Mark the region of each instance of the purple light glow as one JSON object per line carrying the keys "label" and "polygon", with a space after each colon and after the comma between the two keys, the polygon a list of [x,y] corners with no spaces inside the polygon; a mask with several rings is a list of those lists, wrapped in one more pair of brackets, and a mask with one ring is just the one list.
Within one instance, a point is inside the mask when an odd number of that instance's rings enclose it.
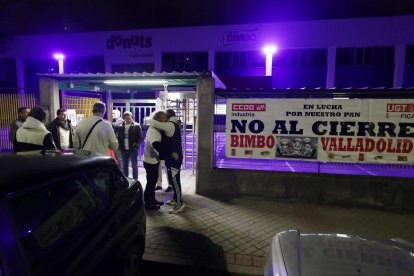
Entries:
{"label": "purple light glow", "polygon": [[263,47],[263,53],[267,54],[265,55],[272,54],[273,54],[277,52],[278,51],[278,47],[275,45],[267,45]]}
{"label": "purple light glow", "polygon": [[263,48],[263,52],[266,54],[266,76],[272,76],[272,62],[273,54],[278,50],[277,46],[273,45],[267,45]]}
{"label": "purple light glow", "polygon": [[58,60],[62,60],[66,57],[62,54],[60,53],[55,53],[53,56],[53,57]]}
{"label": "purple light glow", "polygon": [[54,56],[54,58],[58,60],[59,72],[59,74],[63,74],[64,72],[64,68],[63,61],[65,57],[62,53],[56,53],[52,56]]}

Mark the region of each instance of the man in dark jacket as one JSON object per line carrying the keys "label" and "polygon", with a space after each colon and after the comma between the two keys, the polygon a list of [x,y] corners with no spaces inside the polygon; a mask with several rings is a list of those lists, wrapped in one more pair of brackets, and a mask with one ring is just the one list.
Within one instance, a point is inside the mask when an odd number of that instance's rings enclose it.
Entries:
{"label": "man in dark jacket", "polygon": [[124,122],[118,128],[118,136],[119,150],[121,154],[122,158],[122,165],[123,173],[128,177],[128,170],[129,160],[131,160],[131,164],[133,173],[133,178],[138,180],[138,152],[142,139],[142,132],[141,128],[138,123],[134,122],[132,118],[133,114],[128,111],[123,114],[123,118]]}
{"label": "man in dark jacket", "polygon": [[26,107],[20,107],[18,110],[18,119],[14,121],[14,122],[10,124],[10,133],[9,140],[12,144],[14,142],[15,136],[17,131],[23,124],[28,116],[29,112],[30,112],[30,108]]}
{"label": "man in dark jacket", "polygon": [[53,121],[48,124],[47,129],[51,132],[52,136],[57,148],[60,150],[69,148],[73,148],[73,132],[71,122],[67,117],[67,109],[57,109],[57,117]]}

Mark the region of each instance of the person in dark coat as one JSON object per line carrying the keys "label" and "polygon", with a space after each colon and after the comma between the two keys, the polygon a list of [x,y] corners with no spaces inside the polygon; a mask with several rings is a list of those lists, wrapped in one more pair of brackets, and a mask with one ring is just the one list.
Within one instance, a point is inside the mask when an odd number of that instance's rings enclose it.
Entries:
{"label": "person in dark coat", "polygon": [[29,114],[30,110],[30,108],[26,107],[20,107],[18,110],[18,119],[11,123],[10,126],[9,140],[12,144],[14,142],[16,133],[18,129],[22,126]]}
{"label": "person in dark coat", "polygon": [[57,109],[57,117],[52,121],[48,124],[47,129],[51,132],[52,136],[57,148],[60,150],[69,148],[73,148],[73,130],[71,125],[71,121],[67,117],[67,109]]}
{"label": "person in dark coat", "polygon": [[134,179],[138,179],[138,152],[142,139],[142,131],[140,126],[132,118],[133,114],[128,111],[123,113],[123,118],[124,122],[118,127],[118,136],[119,150],[121,154],[122,164],[122,169],[125,176],[128,176],[128,169],[129,161],[131,160],[132,171]]}

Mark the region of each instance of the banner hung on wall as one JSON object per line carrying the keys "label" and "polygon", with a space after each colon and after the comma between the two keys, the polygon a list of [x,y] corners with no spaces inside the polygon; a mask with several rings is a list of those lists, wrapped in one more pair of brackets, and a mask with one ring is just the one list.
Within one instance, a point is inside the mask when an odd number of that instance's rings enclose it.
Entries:
{"label": "banner hung on wall", "polygon": [[414,100],[404,99],[277,99],[228,99],[226,109],[226,157],[231,158],[297,159],[319,161],[382,163],[414,164]]}

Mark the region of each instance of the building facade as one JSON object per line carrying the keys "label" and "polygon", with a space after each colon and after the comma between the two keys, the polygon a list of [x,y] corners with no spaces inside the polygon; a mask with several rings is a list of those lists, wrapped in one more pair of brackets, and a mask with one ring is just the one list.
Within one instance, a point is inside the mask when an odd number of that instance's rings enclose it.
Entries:
{"label": "building facade", "polygon": [[19,36],[6,44],[5,50],[0,55],[0,87],[17,87],[21,88],[38,87],[37,73],[56,73],[59,65],[52,55],[57,52],[65,54],[64,67],[65,73],[131,72],[214,71],[222,80],[230,82],[229,88],[241,82],[233,81],[244,77],[259,77],[265,75],[266,57],[262,50],[265,45],[275,45],[279,48],[272,58],[272,76],[268,85],[274,88],[306,88],[385,87],[409,87],[414,85],[414,16],[349,19],[238,25],[133,30],[85,33]]}

